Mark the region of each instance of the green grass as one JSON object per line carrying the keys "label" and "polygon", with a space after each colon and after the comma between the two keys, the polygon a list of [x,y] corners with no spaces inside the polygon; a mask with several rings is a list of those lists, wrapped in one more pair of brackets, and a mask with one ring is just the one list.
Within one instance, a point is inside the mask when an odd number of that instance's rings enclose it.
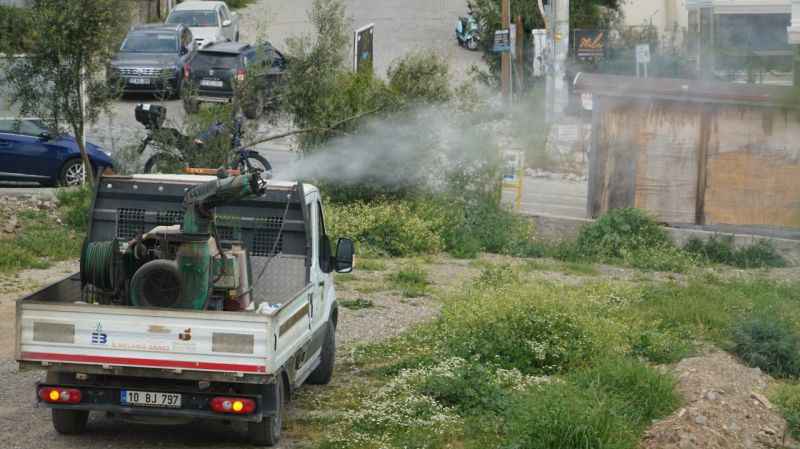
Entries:
{"label": "green grass", "polygon": [[356,269],[366,271],[386,271],[386,264],[383,260],[375,258],[362,258],[357,261]]}
{"label": "green grass", "polygon": [[770,392],[769,398],[776,405],[783,415],[787,422],[788,430],[794,439],[800,438],[800,385],[793,382],[791,383],[785,383],[776,385]]}
{"label": "green grass", "polygon": [[[383,343],[356,347],[352,359],[364,379],[372,384],[371,392],[359,391],[361,400],[344,406],[335,422],[325,424],[336,431],[320,431],[321,447],[360,449],[415,447],[435,449],[452,448],[636,448],[644,431],[656,420],[671,414],[680,404],[673,377],[653,367],[653,363],[673,363],[692,354],[699,343],[731,349],[741,344],[740,329],[748,329],[749,351],[763,357],[800,352],[789,344],[784,352],[776,350],[800,334],[800,284],[765,281],[726,281],[713,276],[689,277],[684,284],[653,281],[641,283],[590,281],[577,287],[518,275],[531,266],[475,263],[483,268],[480,276],[462,290],[444,298],[440,319]],[[800,424],[800,387],[789,384],[777,392],[775,401],[798,432]],[[780,330],[742,325],[762,313],[781,318]],[[417,281],[425,278],[415,268],[412,274],[392,274],[392,278]],[[564,269],[566,264],[552,262],[553,266]],[[417,436],[410,430],[424,428]]]}
{"label": "green grass", "polygon": [[23,211],[18,216],[21,227],[13,240],[0,240],[0,272],[9,273],[25,269],[46,268],[54,261],[73,259],[79,257],[82,236],[66,226],[58,224],[55,218],[42,211]]}
{"label": "green grass", "polygon": [[388,279],[393,287],[401,292],[404,297],[414,298],[427,295],[429,292],[429,287],[430,283],[427,278],[427,271],[420,265],[412,263],[399,271],[388,276]]}
{"label": "green grass", "polygon": [[352,310],[359,310],[366,309],[374,307],[373,301],[366,299],[356,298],[358,299],[340,299],[337,301],[340,306]]}

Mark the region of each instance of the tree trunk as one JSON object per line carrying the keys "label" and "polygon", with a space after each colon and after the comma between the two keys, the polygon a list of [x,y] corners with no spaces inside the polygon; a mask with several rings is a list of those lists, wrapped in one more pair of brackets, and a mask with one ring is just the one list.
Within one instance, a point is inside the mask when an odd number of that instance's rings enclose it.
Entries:
{"label": "tree trunk", "polygon": [[94,175],[89,157],[84,144],[84,125],[83,118],[76,133],[76,139],[84,166],[85,172],[85,180],[90,186],[94,186]]}

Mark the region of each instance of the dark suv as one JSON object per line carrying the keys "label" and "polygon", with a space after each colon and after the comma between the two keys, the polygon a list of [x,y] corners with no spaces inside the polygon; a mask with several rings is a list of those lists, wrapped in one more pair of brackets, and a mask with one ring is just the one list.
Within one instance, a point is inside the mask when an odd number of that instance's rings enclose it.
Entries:
{"label": "dark suv", "polygon": [[266,106],[270,106],[274,99],[276,89],[281,85],[286,67],[285,57],[268,42],[257,46],[238,42],[220,42],[208,45],[200,50],[192,62],[189,71],[189,84],[184,95],[184,106],[187,113],[196,112],[202,102],[226,103],[231,101],[234,95],[234,86],[238,85],[238,91],[246,92],[242,101],[242,109],[246,117],[251,119],[258,118]]}
{"label": "dark suv", "polygon": [[111,85],[122,89],[122,93],[152,93],[179,96],[181,91],[182,83],[189,66],[197,51],[191,31],[183,25],[150,24],[133,27],[128,33],[119,50],[112,60],[108,69],[108,80]]}

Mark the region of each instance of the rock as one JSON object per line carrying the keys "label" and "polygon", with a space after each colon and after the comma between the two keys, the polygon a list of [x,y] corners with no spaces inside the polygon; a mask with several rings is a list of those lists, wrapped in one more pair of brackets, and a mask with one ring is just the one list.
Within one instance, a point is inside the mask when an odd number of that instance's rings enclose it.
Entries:
{"label": "rock", "polygon": [[681,418],[685,415],[686,411],[686,409],[685,408],[681,408],[678,413],[677,415],[680,419]]}
{"label": "rock", "polygon": [[704,396],[706,400],[711,401],[715,401],[719,399],[719,394],[712,390],[710,390],[706,392]]}
{"label": "rock", "polygon": [[762,432],[769,435],[776,435],[777,433],[778,432],[774,429],[768,426],[764,426],[761,428],[761,432]]}
{"label": "rock", "polygon": [[707,421],[707,418],[703,415],[698,415],[694,418],[694,422],[699,425],[705,425]]}
{"label": "rock", "polygon": [[18,224],[18,219],[16,215],[12,215],[3,227],[3,231],[6,233],[14,233],[15,230]]}
{"label": "rock", "polygon": [[766,397],[760,394],[755,392],[751,392],[751,398],[753,399],[768,409],[772,409],[772,405]]}

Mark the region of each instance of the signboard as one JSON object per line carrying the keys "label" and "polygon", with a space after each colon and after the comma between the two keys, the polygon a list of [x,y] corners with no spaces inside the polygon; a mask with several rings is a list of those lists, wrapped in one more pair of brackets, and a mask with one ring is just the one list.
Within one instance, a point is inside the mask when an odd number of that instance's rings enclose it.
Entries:
{"label": "signboard", "polygon": [[637,64],[650,64],[650,48],[649,44],[640,44],[636,46],[636,60]]}
{"label": "signboard", "polygon": [[607,32],[604,30],[575,30],[573,42],[575,43],[575,56],[579,59],[585,60],[594,59],[604,56],[607,37]]}
{"label": "signboard", "polygon": [[515,210],[519,210],[521,206],[523,188],[524,152],[519,150],[505,150],[502,155],[503,157],[503,188],[512,190],[515,196],[514,201],[514,206]]}
{"label": "signboard", "polygon": [[532,31],[534,45],[533,74],[536,77],[540,77],[545,75],[545,53],[547,45],[546,36],[546,30],[542,29],[536,29]]}
{"label": "signboard", "polygon": [[364,70],[373,71],[373,52],[374,24],[370,24],[359,29],[354,32],[354,71],[359,71]]}
{"label": "signboard", "polygon": [[510,30],[499,30],[495,31],[493,51],[498,53],[507,52],[511,52],[511,43]]}

